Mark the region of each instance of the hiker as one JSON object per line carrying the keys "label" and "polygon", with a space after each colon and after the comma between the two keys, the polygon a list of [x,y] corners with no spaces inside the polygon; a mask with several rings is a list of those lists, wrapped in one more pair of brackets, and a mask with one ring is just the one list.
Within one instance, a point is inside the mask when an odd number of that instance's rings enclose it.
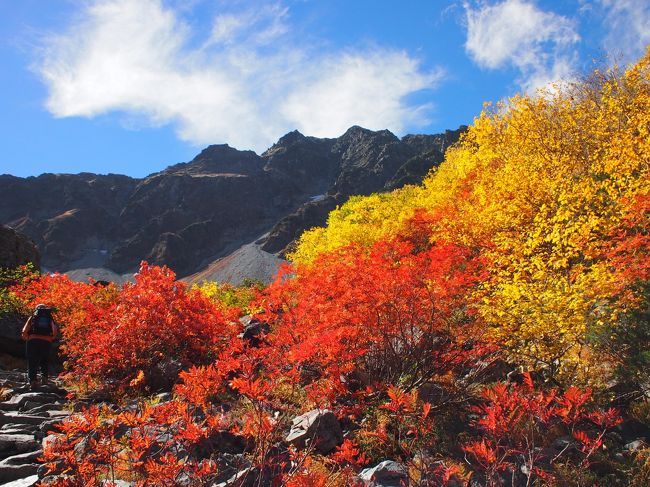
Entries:
{"label": "hiker", "polygon": [[26,342],[26,354],[28,362],[28,375],[30,384],[30,388],[35,389],[38,385],[37,372],[40,367],[43,385],[49,384],[48,364],[48,360],[52,342],[58,334],[58,327],[52,316],[52,310],[44,304],[38,304],[32,316],[29,317],[22,330],[21,336]]}

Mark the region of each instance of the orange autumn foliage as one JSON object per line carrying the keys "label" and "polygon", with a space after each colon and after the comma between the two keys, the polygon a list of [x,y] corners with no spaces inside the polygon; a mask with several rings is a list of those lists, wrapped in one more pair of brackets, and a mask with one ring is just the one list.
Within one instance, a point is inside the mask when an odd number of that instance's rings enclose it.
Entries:
{"label": "orange autumn foliage", "polygon": [[325,402],[346,388],[340,378],[353,372],[370,377],[373,383],[399,384],[409,390],[434,380],[446,381],[452,390],[456,371],[473,364],[490,350],[483,340],[484,328],[475,312],[472,293],[483,277],[482,261],[466,247],[440,242],[418,253],[413,239],[399,238],[378,242],[369,250],[353,245],[319,257],[313,266],[294,268],[292,276],[276,280],[266,292],[266,318],[272,322],[273,331],[266,338],[272,353],[281,355],[281,363],[292,366],[298,375],[311,375],[310,385],[314,390],[313,397]]}
{"label": "orange autumn foliage", "polygon": [[198,291],[189,291],[183,283],[176,280],[172,270],[143,264],[133,283],[128,283],[119,288],[113,285],[106,287],[74,282],[65,276],[42,276],[17,285],[12,291],[30,307],[41,301],[56,308],[55,318],[61,325],[63,340],[62,350],[67,361],[69,377],[82,384],[95,386],[112,393],[124,393],[127,389],[144,390],[172,385],[179,371],[194,364],[209,363],[239,330],[234,316]]}

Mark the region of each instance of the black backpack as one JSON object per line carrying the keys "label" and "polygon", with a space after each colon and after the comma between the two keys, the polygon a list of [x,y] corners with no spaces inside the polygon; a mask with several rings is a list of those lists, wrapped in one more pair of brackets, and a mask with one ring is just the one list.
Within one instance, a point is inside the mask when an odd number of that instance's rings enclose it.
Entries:
{"label": "black backpack", "polygon": [[36,335],[40,335],[49,336],[53,335],[53,319],[50,310],[46,309],[39,309],[34,315],[32,321],[31,330],[31,334]]}

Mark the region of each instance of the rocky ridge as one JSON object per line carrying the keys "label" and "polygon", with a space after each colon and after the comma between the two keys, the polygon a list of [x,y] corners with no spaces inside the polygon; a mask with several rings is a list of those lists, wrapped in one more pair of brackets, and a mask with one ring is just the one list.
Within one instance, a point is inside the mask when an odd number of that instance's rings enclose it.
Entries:
{"label": "rocky ridge", "polygon": [[36,246],[29,238],[13,229],[4,225],[0,225],[0,268],[14,268],[18,266],[30,263],[37,269],[40,267],[40,255]]}
{"label": "rocky ridge", "polygon": [[420,181],[431,168],[442,161],[446,148],[457,140],[466,127],[436,135],[408,135],[400,139],[387,130],[374,131],[353,126],[340,137],[331,139],[306,136],[296,131],[288,133],[262,154],[234,149],[225,144],[209,146],[189,162],[174,165],[141,179],[112,174],[44,174],[37,177],[21,178],[0,174],[0,192],[3,196],[0,221],[32,238],[41,252],[43,268],[60,271],[104,269],[121,276],[136,271],[141,260],[171,266],[181,278],[202,271],[217,259],[225,257],[268,233],[257,245],[262,252],[281,255],[304,229],[323,224],[330,211],[353,195],[384,191]]}

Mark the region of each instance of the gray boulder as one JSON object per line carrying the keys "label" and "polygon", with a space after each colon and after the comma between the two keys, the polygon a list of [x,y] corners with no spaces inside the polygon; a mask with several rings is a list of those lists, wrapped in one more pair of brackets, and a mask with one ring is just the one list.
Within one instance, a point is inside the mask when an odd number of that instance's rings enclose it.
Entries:
{"label": "gray boulder", "polygon": [[300,448],[313,447],[318,453],[325,454],[331,451],[343,442],[343,434],[338,419],[330,410],[315,409],[293,419],[291,429],[286,441]]}
{"label": "gray boulder", "polygon": [[17,409],[22,409],[27,403],[39,405],[44,404],[51,404],[60,399],[60,395],[44,392],[29,392],[15,395],[3,404],[12,405],[16,405]]}
{"label": "gray boulder", "polygon": [[239,319],[244,326],[243,332],[239,334],[239,337],[249,342],[252,346],[256,347],[260,345],[262,341],[259,336],[270,332],[270,326],[269,324],[258,319],[253,319],[249,314]]}
{"label": "gray boulder", "polygon": [[624,445],[624,450],[628,452],[634,453],[646,447],[647,446],[646,442],[641,439],[639,439],[628,443]]}
{"label": "gray boulder", "polygon": [[39,443],[35,440],[33,435],[21,434],[0,434],[0,452],[4,453],[7,452],[13,455],[19,453],[34,451],[40,448]]}
{"label": "gray boulder", "polygon": [[39,425],[45,420],[51,418],[47,417],[38,415],[30,415],[12,412],[4,413],[5,414],[0,413],[0,424],[5,425],[5,424],[22,425]]}
{"label": "gray boulder", "polygon": [[408,472],[405,466],[397,462],[390,460],[386,460],[371,468],[366,468],[357,476],[364,486],[371,487],[402,487],[408,485]]}
{"label": "gray boulder", "polygon": [[6,483],[3,484],[3,487],[31,487],[35,485],[38,480],[38,475],[31,475],[31,476]]}
{"label": "gray boulder", "polygon": [[38,464],[33,463],[18,465],[0,465],[0,485],[6,485],[6,483],[25,478],[36,474],[38,469]]}
{"label": "gray boulder", "polygon": [[43,450],[38,450],[30,452],[14,455],[6,458],[0,462],[0,466],[17,465],[21,465],[34,462],[43,454]]}

